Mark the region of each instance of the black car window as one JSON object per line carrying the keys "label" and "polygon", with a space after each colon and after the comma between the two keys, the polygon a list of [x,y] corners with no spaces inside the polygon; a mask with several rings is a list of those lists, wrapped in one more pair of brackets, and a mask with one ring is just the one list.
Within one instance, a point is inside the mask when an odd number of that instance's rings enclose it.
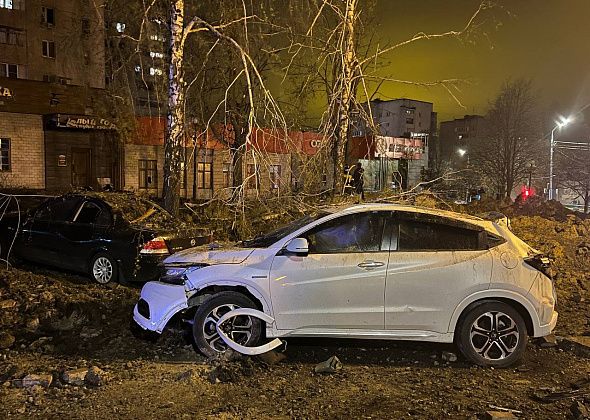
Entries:
{"label": "black car window", "polygon": [[481,249],[479,245],[479,232],[464,228],[436,223],[404,220],[399,220],[399,237],[398,250],[402,251],[443,250],[476,250]]}
{"label": "black car window", "polygon": [[79,198],[71,197],[59,197],[52,200],[46,204],[39,207],[35,214],[35,219],[47,221],[61,222],[65,221],[72,220],[73,214],[80,200]]}
{"label": "black car window", "polygon": [[347,253],[368,252],[376,252],[381,251],[385,216],[384,212],[366,212],[362,213],[357,213],[330,220],[315,227],[303,235],[308,241],[310,253],[315,254]]}
{"label": "black car window", "polygon": [[94,224],[97,220],[101,212],[101,208],[96,204],[87,200],[81,207],[75,217],[74,222],[84,224]]}

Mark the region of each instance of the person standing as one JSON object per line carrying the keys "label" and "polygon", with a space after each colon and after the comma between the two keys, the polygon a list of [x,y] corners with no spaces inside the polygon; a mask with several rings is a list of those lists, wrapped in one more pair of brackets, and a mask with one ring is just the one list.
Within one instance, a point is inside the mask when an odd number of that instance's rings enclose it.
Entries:
{"label": "person standing", "polygon": [[360,161],[356,165],[352,175],[353,184],[355,188],[355,192],[360,195],[361,200],[365,200],[364,193],[364,170]]}

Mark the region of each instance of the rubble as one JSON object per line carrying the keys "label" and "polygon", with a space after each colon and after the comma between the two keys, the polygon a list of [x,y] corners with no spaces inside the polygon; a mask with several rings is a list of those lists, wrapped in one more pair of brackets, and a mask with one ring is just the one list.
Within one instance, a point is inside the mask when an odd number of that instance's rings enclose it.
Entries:
{"label": "rubble", "polygon": [[108,374],[96,366],[91,366],[88,370],[85,377],[85,383],[90,386],[97,387],[104,385],[108,379]]}
{"label": "rubble", "polygon": [[444,351],[441,356],[442,360],[448,362],[456,362],[457,360],[457,356],[455,353],[451,352]]}
{"label": "rubble", "polygon": [[535,339],[535,343],[540,347],[543,348],[550,348],[557,347],[558,345],[556,335],[553,333],[546,336]]}
{"label": "rubble", "polygon": [[330,358],[323,362],[317,364],[313,370],[317,373],[336,373],[341,370],[342,370],[343,366],[341,362],[337,356],[331,356]]}
{"label": "rubble", "polygon": [[62,375],[62,379],[64,383],[71,385],[78,386],[83,386],[85,383],[85,379],[88,369],[86,368],[81,368],[79,369],[69,370],[64,372]]}
{"label": "rubble", "polygon": [[0,349],[7,349],[11,347],[12,347],[15,342],[15,337],[11,334],[7,332],[3,331],[4,332],[0,332]]}
{"label": "rubble", "polygon": [[20,380],[20,386],[24,388],[28,388],[36,386],[40,386],[44,388],[48,388],[52,384],[53,380],[53,376],[44,374],[40,375],[41,374],[29,374]]}
{"label": "rubble", "polygon": [[490,411],[492,410],[485,412],[484,419],[489,420],[499,420],[512,419],[516,419],[517,417],[512,413],[508,411]]}
{"label": "rubble", "polygon": [[570,410],[574,419],[590,419],[590,409],[582,402],[578,400],[574,400],[570,406]]}

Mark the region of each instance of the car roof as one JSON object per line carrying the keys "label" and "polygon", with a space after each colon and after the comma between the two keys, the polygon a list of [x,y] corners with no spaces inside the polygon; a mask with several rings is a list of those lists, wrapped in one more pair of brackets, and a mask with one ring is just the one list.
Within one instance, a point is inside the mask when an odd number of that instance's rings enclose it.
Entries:
{"label": "car roof", "polygon": [[337,207],[326,208],[325,210],[331,213],[343,213],[341,214],[352,213],[362,211],[399,211],[444,217],[467,223],[474,224],[488,229],[492,227],[492,222],[472,215],[454,212],[445,210],[394,203],[363,203],[365,204],[353,205],[349,205]]}

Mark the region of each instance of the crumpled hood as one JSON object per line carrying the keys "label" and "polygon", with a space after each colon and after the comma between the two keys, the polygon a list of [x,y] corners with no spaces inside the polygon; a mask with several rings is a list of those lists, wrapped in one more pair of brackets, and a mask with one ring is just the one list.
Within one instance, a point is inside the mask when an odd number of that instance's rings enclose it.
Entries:
{"label": "crumpled hood", "polygon": [[207,246],[201,246],[187,249],[174,254],[164,260],[164,264],[184,264],[188,263],[193,264],[206,264],[210,265],[225,264],[239,264],[246,260],[250,254],[255,250],[253,249],[235,248],[219,250],[209,250]]}

